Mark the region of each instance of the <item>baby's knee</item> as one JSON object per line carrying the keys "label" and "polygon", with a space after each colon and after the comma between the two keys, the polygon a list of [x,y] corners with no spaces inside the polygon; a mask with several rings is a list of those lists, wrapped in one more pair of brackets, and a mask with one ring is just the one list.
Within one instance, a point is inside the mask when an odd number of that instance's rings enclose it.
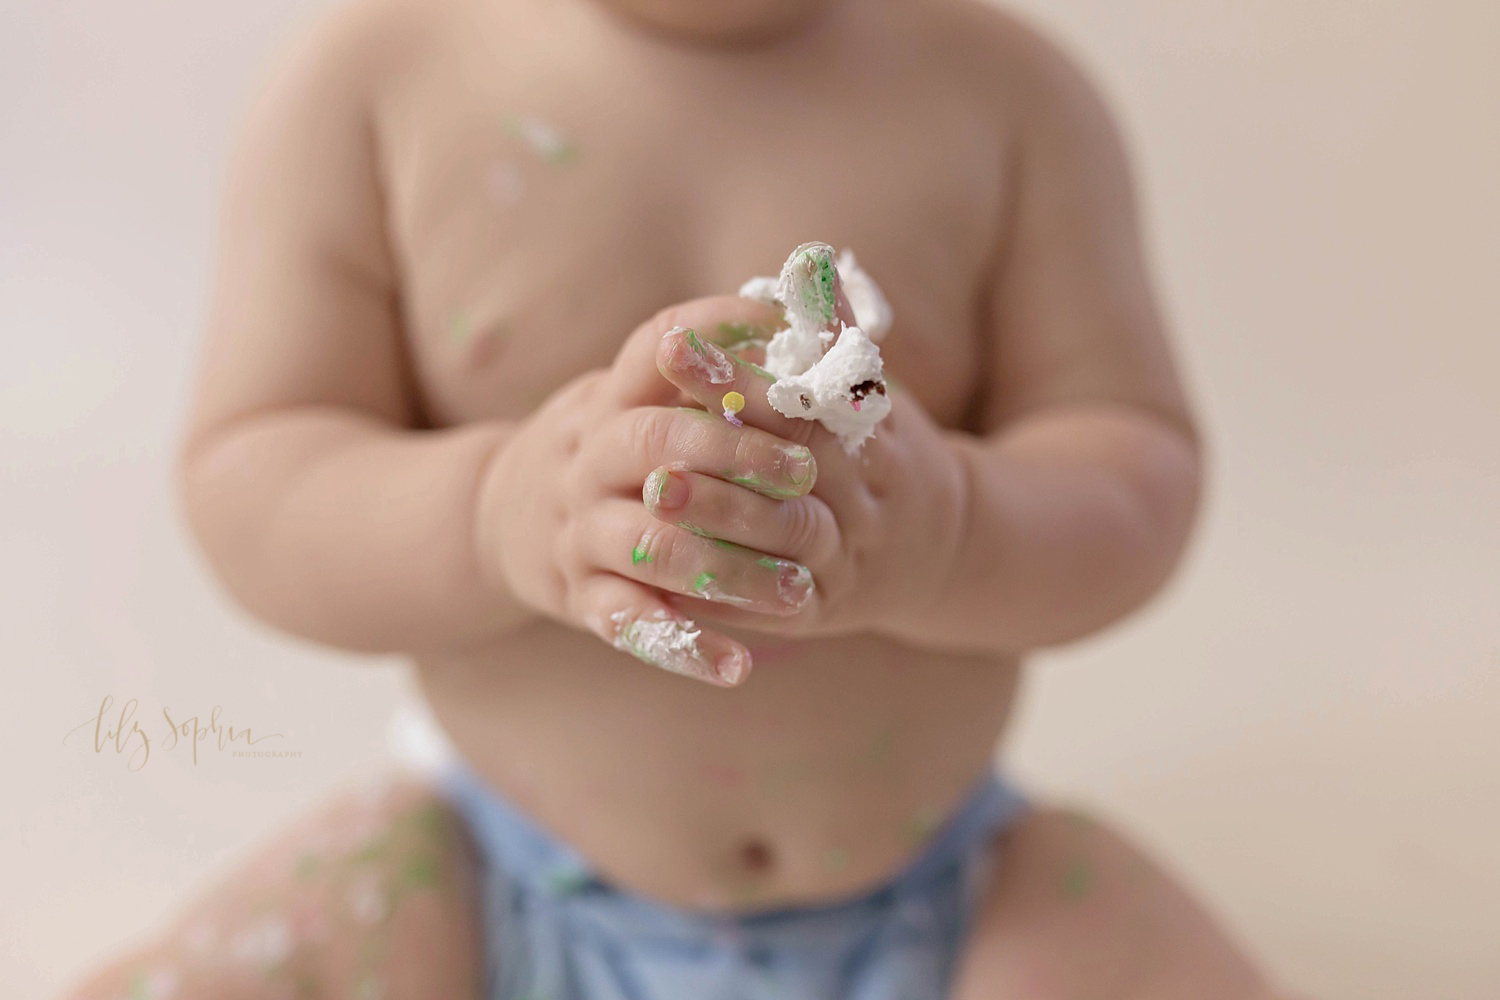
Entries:
{"label": "baby's knee", "polygon": [[1217,997],[1226,1000],[1274,1000],[1263,975],[1237,942],[1175,879],[1120,833],[1078,812],[1061,809],[1037,809],[1003,839],[996,879],[970,947],[962,989],[955,994],[965,1000],[986,1000],[1009,992],[1049,998],[1085,994],[1135,998]]}
{"label": "baby's knee", "polygon": [[404,781],[342,796],[288,830],[191,905],[162,940],[115,962],[67,996],[70,1000],[277,1000],[338,996],[362,1000],[396,1000],[417,996],[477,997],[482,963],[476,861],[462,821],[432,789]]}

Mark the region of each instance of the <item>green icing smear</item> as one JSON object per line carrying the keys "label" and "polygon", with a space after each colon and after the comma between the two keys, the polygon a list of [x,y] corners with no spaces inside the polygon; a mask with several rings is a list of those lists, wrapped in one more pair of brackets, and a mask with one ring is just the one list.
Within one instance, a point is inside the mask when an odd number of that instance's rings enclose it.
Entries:
{"label": "green icing smear", "polygon": [[825,322],[831,322],[834,318],[836,307],[835,284],[835,271],[833,259],[826,255],[820,255],[817,274],[819,300],[818,305]]}
{"label": "green icing smear", "polygon": [[309,881],[315,878],[321,869],[321,859],[317,854],[310,852],[301,856],[296,863],[295,874],[300,880]]}
{"label": "green icing smear", "polygon": [[468,340],[472,332],[472,323],[467,313],[459,312],[452,317],[448,325],[448,334],[451,340],[461,345]]}
{"label": "green icing smear", "polygon": [[576,144],[553,127],[537,120],[511,115],[502,120],[501,127],[507,133],[525,142],[542,159],[554,165],[565,165],[577,159],[578,149]]}
{"label": "green icing smear", "polygon": [[653,558],[648,554],[644,548],[637,546],[632,551],[632,565],[636,565],[643,561],[649,563],[653,562]]}
{"label": "green icing smear", "polygon": [[692,584],[692,589],[696,592],[701,593],[705,591],[710,583],[716,580],[715,574],[706,572],[702,572],[695,577]]}
{"label": "green icing smear", "polygon": [[733,361],[737,364],[749,369],[754,373],[765,380],[773,382],[778,381],[776,376],[762,367],[752,362],[731,355]]}
{"label": "green icing smear", "polygon": [[767,496],[777,499],[791,499],[800,496],[799,492],[794,488],[785,487],[773,484],[760,475],[742,476],[734,476],[726,474],[727,481],[740,486],[755,490]]}
{"label": "green icing smear", "polygon": [[719,335],[715,342],[722,348],[732,349],[743,346],[751,342],[768,339],[775,331],[757,324],[723,322],[717,328]]}
{"label": "green icing smear", "polygon": [[905,824],[904,833],[907,839],[913,842],[920,842],[925,840],[935,832],[940,824],[940,817],[938,811],[930,807],[923,807]]}
{"label": "green icing smear", "polygon": [[387,832],[377,836],[364,844],[361,848],[350,856],[350,862],[361,863],[374,862],[384,856],[391,845],[392,839],[391,833]]}
{"label": "green icing smear", "polygon": [[833,258],[828,248],[815,247],[802,252],[796,262],[794,288],[804,311],[817,318],[826,326],[834,320],[836,309],[835,284],[836,272]]}
{"label": "green icing smear", "polygon": [[441,882],[441,868],[436,857],[421,855],[408,860],[403,871],[403,880],[406,884],[416,887],[435,887]]}
{"label": "green icing smear", "polygon": [[590,875],[579,871],[565,870],[551,873],[547,878],[547,884],[554,893],[566,895],[577,892],[588,886],[591,880]]}
{"label": "green icing smear", "polygon": [[1067,866],[1062,876],[1061,887],[1064,897],[1071,901],[1079,901],[1091,893],[1094,883],[1094,874],[1087,862],[1081,859],[1074,859]]}

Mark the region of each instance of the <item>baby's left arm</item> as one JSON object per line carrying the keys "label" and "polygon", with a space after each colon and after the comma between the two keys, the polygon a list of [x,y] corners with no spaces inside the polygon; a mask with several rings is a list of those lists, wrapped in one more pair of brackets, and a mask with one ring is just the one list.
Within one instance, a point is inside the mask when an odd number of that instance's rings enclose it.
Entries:
{"label": "baby's left arm", "polygon": [[964,648],[1021,650],[1075,639],[1115,621],[1157,592],[1177,563],[1193,523],[1200,489],[1201,449],[1147,277],[1126,156],[1112,121],[1091,87],[1060,54],[1033,36],[1023,47],[1035,58],[1021,69],[1025,100],[1015,152],[1012,205],[1001,272],[994,276],[985,386],[978,435],[948,432],[968,484],[962,538],[939,594],[897,629],[905,638]]}

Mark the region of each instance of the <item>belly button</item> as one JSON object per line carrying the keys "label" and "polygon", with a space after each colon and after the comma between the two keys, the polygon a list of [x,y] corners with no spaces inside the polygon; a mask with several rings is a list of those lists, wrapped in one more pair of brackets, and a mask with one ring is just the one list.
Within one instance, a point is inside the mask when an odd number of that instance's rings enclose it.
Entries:
{"label": "belly button", "polygon": [[774,865],[774,855],[770,846],[763,839],[751,839],[741,846],[738,853],[740,863],[748,873],[759,876],[767,874]]}

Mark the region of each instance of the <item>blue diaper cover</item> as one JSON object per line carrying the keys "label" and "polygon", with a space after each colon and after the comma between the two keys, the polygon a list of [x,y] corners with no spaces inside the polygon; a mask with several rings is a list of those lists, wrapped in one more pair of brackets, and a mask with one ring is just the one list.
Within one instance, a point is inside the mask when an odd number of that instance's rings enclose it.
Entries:
{"label": "blue diaper cover", "polygon": [[672,907],[611,886],[596,875],[578,853],[543,830],[460,761],[450,761],[438,777],[439,789],[467,821],[482,856],[486,1000],[939,1000],[947,996],[956,961],[992,869],[992,839],[1027,810],[1026,800],[995,775],[988,775],[903,872],[858,898],[828,905],[774,909],[741,914],[715,914]]}

